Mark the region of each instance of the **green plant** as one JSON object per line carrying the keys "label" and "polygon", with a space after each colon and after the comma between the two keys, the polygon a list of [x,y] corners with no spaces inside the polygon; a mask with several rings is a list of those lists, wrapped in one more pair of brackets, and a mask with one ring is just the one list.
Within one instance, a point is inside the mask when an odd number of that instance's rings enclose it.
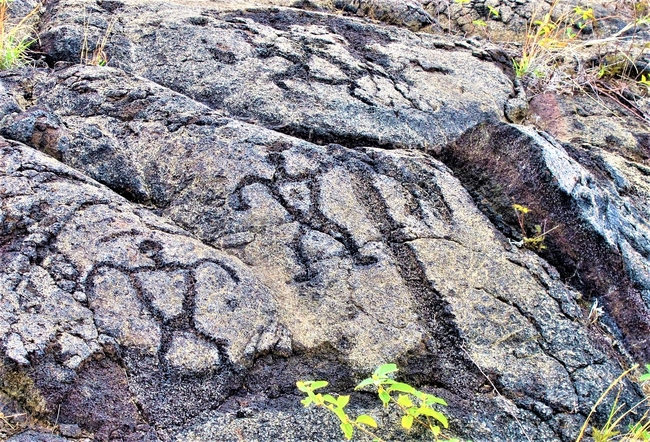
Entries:
{"label": "green plant", "polygon": [[489,11],[488,17],[489,16],[493,16],[497,19],[500,15],[499,10],[489,5],[486,5]]}
{"label": "green plant", "polygon": [[328,381],[298,381],[296,385],[299,390],[307,394],[307,397],[300,402],[306,407],[312,404],[319,407],[323,407],[333,413],[341,422],[340,427],[347,440],[352,439],[355,428],[369,435],[376,441],[381,441],[381,439],[365,427],[377,428],[377,423],[371,416],[362,414],[355,419],[351,419],[345,411],[345,408],[349,402],[350,396],[342,396],[340,395],[336,398],[329,394],[315,393],[315,390],[322,388],[328,385]]}
{"label": "green plant", "polygon": [[639,377],[639,381],[642,382],[644,382],[650,380],[650,364],[646,364],[645,366],[646,370],[646,373],[645,373]]}
{"label": "green plant", "polygon": [[650,89],[650,79],[647,78],[646,75],[642,74],[641,79],[639,81],[640,84]]}
{"label": "green plant", "polygon": [[650,420],[648,420],[647,413],[644,417],[645,423],[639,422],[635,424],[628,427],[627,439],[631,442],[635,442],[637,441],[642,442],[646,442],[650,441]]}
{"label": "green plant", "polygon": [[[439,439],[442,435],[442,428],[448,428],[448,419],[443,413],[435,409],[434,406],[447,406],[446,402],[442,399],[431,394],[420,391],[408,384],[396,381],[388,376],[398,371],[396,364],[384,364],[376,369],[369,378],[363,380],[356,386],[355,390],[371,387],[375,388],[379,398],[384,406],[388,407],[391,403],[401,411],[401,427],[407,431],[411,429],[414,424],[420,425],[428,431],[436,441],[458,442],[458,439]],[[335,415],[341,422],[340,426],[346,439],[352,439],[355,428],[373,437],[373,441],[383,441],[380,437],[370,431],[367,427],[377,428],[377,423],[373,418],[367,415],[361,415],[355,419],[350,418],[344,409],[349,402],[349,396],[341,396],[335,397],[328,394],[323,395],[315,393],[316,389],[323,388],[329,384],[325,381],[297,381],[297,388],[308,396],[301,401],[305,406],[314,405],[326,408]]]}
{"label": "green plant", "polygon": [[533,236],[528,236],[527,230],[525,224],[525,215],[529,213],[531,209],[518,204],[513,204],[512,206],[515,211],[517,219],[523,238],[520,243],[512,243],[520,247],[525,245],[529,248],[539,251],[545,249],[544,241],[547,234],[559,227],[558,225],[546,231],[546,224],[544,221],[543,225],[538,224],[534,225],[534,232]]}
{"label": "green plant", "polygon": [[29,48],[35,41],[30,35],[32,30],[28,23],[30,19],[38,12],[40,5],[35,8],[15,25],[10,25],[8,9],[12,0],[0,0],[0,70],[8,69],[25,64],[27,60],[27,52]]}
{"label": "green plant", "polygon": [[[365,379],[354,388],[358,390],[371,385],[377,388],[377,393],[385,408],[392,402],[402,411],[401,426],[409,431],[414,423],[418,423],[431,432],[437,441],[442,431],[438,424],[441,424],[444,428],[448,428],[448,420],[444,414],[434,409],[432,405],[441,405],[446,407],[447,403],[442,399],[430,394],[419,391],[405,383],[398,382],[387,376],[398,371],[396,364],[386,364],[377,368],[370,378]],[[391,393],[399,392],[397,399]]]}
{"label": "green plant", "polygon": [[537,19],[537,12],[534,13],[526,28],[526,33],[521,54],[518,60],[513,58],[513,66],[516,77],[523,77],[532,72],[536,77],[544,76],[549,68],[555,68],[559,60],[563,58],[562,51],[569,47],[579,36],[589,23],[595,23],[595,17],[591,8],[585,9],[576,6],[570,13],[561,14],[558,18],[553,18],[555,9],[559,0],[555,0],[547,13],[543,15],[541,19]]}

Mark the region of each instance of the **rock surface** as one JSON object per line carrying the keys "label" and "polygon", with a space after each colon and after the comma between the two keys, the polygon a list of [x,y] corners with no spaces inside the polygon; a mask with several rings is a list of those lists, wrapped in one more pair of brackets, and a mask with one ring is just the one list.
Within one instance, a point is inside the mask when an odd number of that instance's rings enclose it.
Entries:
{"label": "rock surface", "polygon": [[[338,424],[319,410],[302,409],[294,383],[300,379],[328,379],[336,392],[347,392],[381,362],[398,362],[401,378],[448,400],[452,434],[476,441],[573,441],[591,406],[631,359],[648,360],[649,263],[647,128],[619,129],[619,149],[612,151],[607,135],[590,150],[570,136],[570,124],[560,119],[551,125],[562,144],[529,128],[501,123],[508,99],[516,96],[512,83],[486,51],[464,42],[331,14],[322,5],[299,10],[279,1],[242,6],[235,3],[63,0],[48,5],[41,26],[42,49],[53,68],[27,69],[2,74],[0,93],[0,337],[0,397],[45,422],[60,424],[60,436],[42,436],[44,440],[200,441],[205,440],[339,440]],[[547,250],[539,253],[512,245],[521,238],[511,203],[526,204],[560,232],[548,235]],[[381,20],[406,26],[419,9],[379,1],[336,7],[361,15],[387,11]],[[110,28],[110,67],[76,66],[84,38],[92,45]],[[375,405],[368,393],[353,393],[354,408],[389,422],[396,418]],[[587,317],[594,299],[605,305],[604,318]],[[421,436],[392,430],[391,439],[408,441]],[[624,400],[633,401],[639,394],[631,385]],[[24,433],[9,440],[21,441],[35,433]],[[532,103],[532,115],[544,114]]]}
{"label": "rock surface", "polygon": [[347,18],[286,8],[238,11],[189,8],[183,5],[134,1],[124,2],[110,14],[96,7],[89,10],[92,0],[66,0],[59,3],[42,37],[42,46],[53,60],[78,62],[83,25],[76,18],[86,9],[97,28],[90,31],[88,41],[96,41],[112,23],[112,45],[108,50],[112,65],[145,77],[239,119],[314,142],[428,149],[446,144],[477,123],[500,116],[511,89],[511,82],[496,65],[478,59],[489,56],[478,48],[462,48],[443,38],[426,34],[414,34],[400,28],[380,27]]}

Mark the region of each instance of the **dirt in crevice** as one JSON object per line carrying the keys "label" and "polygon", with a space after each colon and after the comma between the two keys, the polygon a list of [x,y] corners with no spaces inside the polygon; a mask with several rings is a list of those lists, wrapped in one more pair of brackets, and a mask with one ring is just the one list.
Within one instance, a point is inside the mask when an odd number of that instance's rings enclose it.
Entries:
{"label": "dirt in crevice", "polygon": [[532,236],[535,224],[546,225],[546,230],[559,226],[545,237],[545,250],[538,250],[538,254],[556,268],[564,281],[582,293],[584,300],[590,304],[597,298],[613,319],[634,357],[643,361],[650,360],[650,349],[647,345],[647,338],[650,334],[650,315],[638,292],[633,286],[626,273],[621,255],[579,217],[578,209],[570,198],[558,190],[550,173],[545,166],[539,150],[528,137],[512,126],[494,123],[477,125],[445,148],[439,157],[455,174],[469,192],[478,207],[504,235],[516,240],[523,238],[512,204],[519,204],[532,210],[526,216],[527,235]]}

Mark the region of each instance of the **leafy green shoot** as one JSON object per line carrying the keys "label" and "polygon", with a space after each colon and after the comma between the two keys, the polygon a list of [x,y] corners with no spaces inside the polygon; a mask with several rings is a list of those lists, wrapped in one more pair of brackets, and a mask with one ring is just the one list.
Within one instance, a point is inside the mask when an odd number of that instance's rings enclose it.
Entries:
{"label": "leafy green shoot", "polygon": [[397,372],[396,364],[386,364],[377,368],[370,377],[363,380],[355,387],[355,391],[370,386],[375,388],[384,407],[388,407],[391,403],[397,406],[402,413],[401,422],[402,428],[408,431],[415,424],[421,425],[429,431],[437,441],[444,440],[448,442],[457,442],[459,439],[440,439],[443,428],[447,429],[449,425],[447,417],[441,412],[435,409],[435,405],[444,406],[448,404],[441,398],[418,390],[408,384],[396,381],[387,375]]}
{"label": "leafy green shoot", "polygon": [[327,394],[316,393],[315,390],[323,388],[328,385],[328,381],[298,381],[296,384],[299,390],[308,396],[300,402],[306,407],[313,405],[325,408],[334,414],[340,421],[340,428],[345,438],[349,441],[353,437],[355,428],[372,437],[373,441],[382,442],[384,441],[367,428],[376,428],[377,426],[375,419],[368,415],[363,414],[353,419],[346,413],[345,408],[349,404],[350,396],[346,395],[340,395],[337,397]]}
{"label": "leafy green shoot", "polygon": [[[384,407],[395,406],[400,410],[402,415],[400,421],[401,427],[408,432],[415,424],[424,427],[438,442],[459,442],[459,439],[442,437],[442,432],[449,427],[449,422],[447,417],[435,407],[448,405],[443,399],[431,394],[417,390],[409,384],[396,381],[390,376],[397,372],[399,368],[394,364],[385,364],[376,368],[370,377],[363,380],[356,386],[355,390],[371,388],[376,391]],[[335,397],[329,394],[322,394],[315,391],[328,385],[327,381],[298,381],[296,385],[299,390],[308,396],[301,401],[305,407],[313,405],[327,409],[337,417],[340,422],[340,428],[345,438],[349,441],[354,435],[355,429],[360,431],[372,437],[374,442],[384,442],[381,438],[369,430],[377,428],[377,422],[373,417],[363,414],[353,420],[344,408],[349,404],[350,396],[341,396]]]}

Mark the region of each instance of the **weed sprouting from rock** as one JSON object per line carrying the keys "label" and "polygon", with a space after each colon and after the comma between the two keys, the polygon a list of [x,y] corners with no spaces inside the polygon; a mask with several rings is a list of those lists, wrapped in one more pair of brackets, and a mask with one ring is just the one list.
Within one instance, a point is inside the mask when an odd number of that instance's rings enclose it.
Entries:
{"label": "weed sprouting from rock", "polygon": [[[388,376],[398,371],[396,364],[384,364],[377,368],[369,378],[363,380],[356,386],[355,390],[372,388],[376,391],[385,409],[392,405],[400,411],[401,417],[400,425],[403,429],[408,431],[415,425],[419,425],[428,431],[436,441],[455,442],[460,440],[454,438],[450,439],[442,436],[443,428],[447,429],[449,425],[448,418],[434,407],[448,405],[444,400],[436,396],[418,390],[408,384],[396,381]],[[340,427],[346,439],[350,440],[353,436],[355,428],[372,437],[374,441],[384,441],[367,428],[377,428],[376,420],[370,416],[363,414],[352,420],[344,410],[349,402],[350,396],[341,396],[335,397],[329,394],[314,393],[315,391],[328,385],[327,381],[297,381],[297,388],[308,396],[301,401],[305,406],[314,405],[328,409],[341,421]]]}
{"label": "weed sprouting from rock", "polygon": [[518,204],[512,204],[516,214],[518,223],[522,234],[523,239],[519,242],[511,242],[519,247],[525,246],[531,249],[539,251],[546,249],[544,242],[547,234],[558,228],[560,226],[556,226],[550,229],[546,230],[546,220],[541,224],[535,224],[533,234],[529,236],[525,223],[525,217],[530,211],[530,209]]}
{"label": "weed sprouting from rock", "polygon": [[16,24],[9,23],[9,6],[12,0],[0,0],[0,70],[9,69],[23,65],[28,61],[27,52],[29,48],[36,40],[31,37],[32,29],[29,23],[30,19],[40,10],[40,4],[36,7]]}

